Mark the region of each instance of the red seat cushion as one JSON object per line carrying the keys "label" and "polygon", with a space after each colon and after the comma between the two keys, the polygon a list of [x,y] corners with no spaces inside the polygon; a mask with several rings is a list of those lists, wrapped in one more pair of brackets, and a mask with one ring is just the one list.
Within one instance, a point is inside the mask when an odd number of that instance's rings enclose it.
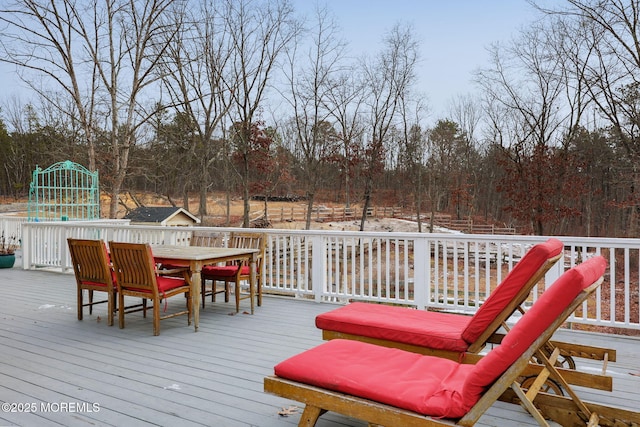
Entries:
{"label": "red seat cushion", "polygon": [[84,285],[94,286],[98,287],[102,287],[107,288],[107,285],[103,283],[101,283],[90,281],[82,281],[81,283]]}
{"label": "red seat cushion", "polygon": [[[202,274],[206,276],[227,277],[231,277],[235,276],[238,270],[238,266],[221,266],[207,265],[202,268]],[[249,266],[243,266],[240,274],[245,276],[250,274],[250,270]]]}
{"label": "red seat cushion", "polygon": [[419,310],[393,306],[356,302],[317,316],[315,321],[317,327],[321,329],[411,344],[424,347],[459,352],[464,352],[468,346],[467,342],[462,339],[461,334],[472,317],[468,316]]}
{"label": "red seat cushion", "polygon": [[466,399],[462,392],[465,379],[474,366],[462,364],[446,359],[421,355],[396,349],[383,347],[356,341],[335,339],[292,357],[275,366],[274,371],[277,376],[331,390],[361,397],[427,415],[451,418],[462,417],[476,402]]}
{"label": "red seat cushion", "polygon": [[571,269],[566,272],[544,292],[536,302],[506,335],[499,346],[491,351],[475,365],[477,369],[474,370],[466,381],[464,391],[471,396],[480,396],[488,386],[492,384],[502,373],[512,365],[515,361],[558,317],[562,312],[576,297],[585,288],[594,283],[604,274],[607,264],[605,259],[600,256],[596,256]]}
{"label": "red seat cushion", "polygon": [[157,276],[156,281],[157,279],[158,288],[160,292],[165,292],[186,285],[186,281],[184,279],[180,278],[164,276]]}
{"label": "red seat cushion", "polygon": [[[184,279],[180,278],[165,276],[157,276],[156,279],[158,286],[158,290],[161,294],[170,290],[187,285]],[[137,288],[129,288],[132,290],[140,292],[152,292],[147,289]]]}

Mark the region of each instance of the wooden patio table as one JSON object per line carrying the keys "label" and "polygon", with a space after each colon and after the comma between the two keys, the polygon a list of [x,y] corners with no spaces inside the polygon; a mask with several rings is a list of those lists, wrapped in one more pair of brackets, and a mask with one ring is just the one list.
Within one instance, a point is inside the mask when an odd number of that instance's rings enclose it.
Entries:
{"label": "wooden patio table", "polygon": [[[248,261],[250,265],[250,291],[251,311],[252,315],[254,311],[254,302],[256,278],[256,268],[258,249],[230,248],[222,248],[191,246],[167,245],[160,245],[156,246],[152,246],[152,252],[156,262],[169,264],[173,266],[183,266],[189,268],[191,277],[193,318],[195,331],[198,331],[199,319],[200,293],[202,280],[201,275],[202,266],[223,262],[232,261]],[[261,297],[261,289],[258,289],[258,296]]]}

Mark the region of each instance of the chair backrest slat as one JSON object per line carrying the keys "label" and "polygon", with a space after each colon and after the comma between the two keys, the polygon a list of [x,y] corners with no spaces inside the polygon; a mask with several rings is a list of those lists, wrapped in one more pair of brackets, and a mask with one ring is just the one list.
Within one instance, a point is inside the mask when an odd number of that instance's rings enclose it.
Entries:
{"label": "chair backrest slat", "polygon": [[232,232],[230,236],[229,247],[235,248],[252,249],[258,249],[259,251],[257,257],[257,269],[259,273],[262,267],[262,263],[266,246],[266,235],[263,233],[241,232]]}
{"label": "chair backrest slat", "polygon": [[120,288],[124,288],[146,290],[153,292],[157,292],[155,265],[150,246],[146,244],[115,242],[109,242],[112,259],[117,283]]}
{"label": "chair backrest slat", "polygon": [[190,246],[217,247],[225,247],[225,234],[221,232],[193,232],[190,242]]}
{"label": "chair backrest slat", "polygon": [[68,244],[69,248],[75,275],[77,280],[81,282],[88,282],[101,283],[111,287],[112,279],[107,250],[104,241],[100,240],[74,239],[68,238]]}

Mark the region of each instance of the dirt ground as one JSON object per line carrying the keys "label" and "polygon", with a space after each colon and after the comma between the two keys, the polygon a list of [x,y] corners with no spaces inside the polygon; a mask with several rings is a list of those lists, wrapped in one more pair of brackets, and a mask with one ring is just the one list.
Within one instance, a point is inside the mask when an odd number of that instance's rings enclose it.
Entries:
{"label": "dirt ground", "polygon": [[[416,222],[393,218],[367,220],[365,224],[365,231],[384,232],[418,232],[418,226]],[[209,217],[219,225],[226,221],[226,201],[223,195],[213,194],[207,206]],[[342,222],[311,222],[311,229],[320,230],[359,231],[360,219]],[[17,201],[6,199],[0,199],[0,213],[27,213],[27,200]],[[241,221],[243,210],[243,200],[234,198],[231,202],[231,216],[234,222]],[[150,195],[142,197],[137,196],[146,206],[169,206],[165,198]],[[293,222],[272,222],[272,229],[305,229],[305,224],[303,220]],[[305,203],[295,202],[268,202],[269,209],[289,208],[293,205],[303,207]],[[263,202],[251,201],[251,217],[253,218],[265,208]],[[190,199],[189,208],[193,214],[198,211],[198,199]],[[136,204],[133,199],[123,196],[122,200],[126,203],[129,208],[135,208]],[[126,213],[126,208],[120,207],[117,216],[121,219]],[[109,208],[108,203],[103,203],[102,212],[107,213]],[[328,207],[334,207],[330,204],[319,203]],[[423,223],[423,231],[425,226]]]}
{"label": "dirt ground", "polygon": [[[376,219],[365,222],[365,231],[384,232],[418,232],[418,226],[416,222],[394,218]],[[226,218],[226,200],[223,194],[213,194],[208,201],[207,208],[208,215],[204,222],[205,225],[224,225]],[[360,219],[341,222],[311,222],[311,229],[320,230],[359,231],[360,226]],[[243,210],[243,199],[232,199],[231,204],[231,226],[239,226],[242,220]],[[271,229],[305,229],[305,221],[298,221],[276,222],[271,221]],[[288,209],[292,207],[306,207],[306,202],[290,202],[272,201],[268,203],[268,210]],[[264,210],[264,203],[260,201],[250,201],[250,218],[253,219],[259,216]],[[144,203],[150,206],[158,206],[169,205],[160,197],[147,197]],[[194,198],[189,200],[189,211],[195,214],[198,210],[198,200]],[[315,205],[330,208],[335,207],[341,209],[341,205],[320,201]],[[124,216],[126,210],[122,208],[118,213],[119,217]],[[425,228],[423,223],[423,232]]]}
{"label": "dirt ground", "polygon": [[[365,224],[364,230],[374,232],[418,232],[418,225],[416,222],[393,218],[367,220]],[[311,229],[316,230],[354,231],[360,230],[360,220],[356,221],[332,222],[311,222]],[[280,222],[271,224],[273,229],[305,229],[305,222]],[[423,232],[426,226],[423,223]]]}

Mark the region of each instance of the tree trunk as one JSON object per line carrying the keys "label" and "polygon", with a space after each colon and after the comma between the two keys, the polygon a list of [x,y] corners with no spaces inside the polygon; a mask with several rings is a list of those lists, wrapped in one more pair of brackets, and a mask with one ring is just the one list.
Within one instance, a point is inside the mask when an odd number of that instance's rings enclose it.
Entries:
{"label": "tree trunk", "polygon": [[306,217],[305,228],[306,230],[310,230],[311,219],[314,201],[315,195],[314,193],[307,193],[307,208]]}
{"label": "tree trunk", "polygon": [[370,178],[368,178],[366,184],[364,199],[364,203],[361,220],[360,225],[360,231],[364,231],[364,227],[366,222],[367,214],[370,205],[372,189],[373,185]]}

